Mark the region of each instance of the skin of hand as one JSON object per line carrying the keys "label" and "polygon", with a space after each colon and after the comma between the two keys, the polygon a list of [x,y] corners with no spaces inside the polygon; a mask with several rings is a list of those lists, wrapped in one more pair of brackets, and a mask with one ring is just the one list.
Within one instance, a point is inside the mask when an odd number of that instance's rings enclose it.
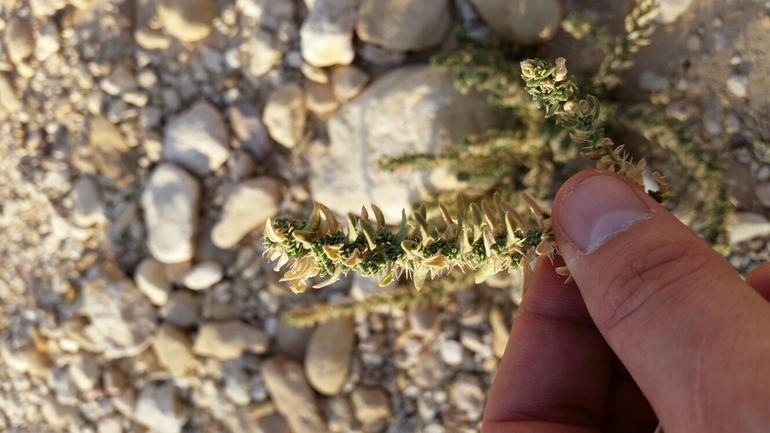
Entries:
{"label": "skin of hand", "polygon": [[515,317],[509,341],[490,392],[482,425],[482,433],[652,433],[660,421],[666,433],[769,432],[770,424],[770,264],[755,269],[744,282],[726,260],[631,181],[608,171],[590,170],[575,175],[561,188],[554,202],[552,219],[557,245],[576,282],[566,285],[555,269],[563,259],[539,259],[531,285]]}

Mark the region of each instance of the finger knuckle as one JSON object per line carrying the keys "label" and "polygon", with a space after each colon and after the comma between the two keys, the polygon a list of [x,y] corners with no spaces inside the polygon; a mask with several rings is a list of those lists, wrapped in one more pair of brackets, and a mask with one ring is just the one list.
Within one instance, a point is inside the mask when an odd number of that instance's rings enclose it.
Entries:
{"label": "finger knuckle", "polygon": [[663,248],[651,254],[637,254],[629,261],[627,266],[613,269],[613,276],[607,279],[609,283],[599,301],[599,321],[604,329],[613,330],[630,321],[635,327],[654,319],[656,309],[685,290],[690,290],[698,280],[697,274],[710,264],[713,256],[705,253],[701,247],[683,246]]}

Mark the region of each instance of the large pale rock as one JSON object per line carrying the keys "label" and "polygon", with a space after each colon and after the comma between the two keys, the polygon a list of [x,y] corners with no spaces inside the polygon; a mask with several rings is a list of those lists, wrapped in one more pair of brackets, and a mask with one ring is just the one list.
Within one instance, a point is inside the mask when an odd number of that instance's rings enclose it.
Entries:
{"label": "large pale rock", "polygon": [[337,395],[348,378],[354,340],[353,322],[348,318],[338,318],[322,323],[314,332],[309,343],[305,359],[305,370],[309,383],[320,393],[329,396]]}
{"label": "large pale rock", "polygon": [[693,0],[658,0],[659,16],[658,21],[665,23],[672,23],[688,9],[693,2]]}
{"label": "large pale rock", "polygon": [[281,357],[272,357],[263,362],[261,371],[263,380],[276,410],[286,419],[292,432],[298,432],[329,433],[326,423],[322,418],[316,397],[306,379],[301,365],[297,363]]}
{"label": "large pale rock", "polygon": [[347,65],[353,61],[355,54],[353,47],[353,30],[356,12],[356,0],[315,0],[306,19],[300,29],[301,47],[301,53],[306,62],[316,67],[325,67],[337,64]]}
{"label": "large pale rock", "polygon": [[362,0],[358,10],[356,21],[356,32],[360,39],[391,51],[407,51],[424,49],[439,44],[445,37],[451,25],[451,17],[449,9],[449,0]]}
{"label": "large pale rock", "polygon": [[265,223],[267,219],[272,217],[278,212],[279,196],[279,183],[273,179],[264,177],[250,180],[238,185],[225,203],[219,220],[214,226],[211,232],[211,239],[214,245],[220,248],[225,249],[233,247],[247,234]]}
{"label": "large pale rock", "polygon": [[501,113],[489,105],[483,97],[471,92],[464,95],[454,89],[452,77],[427,66],[401,68],[375,81],[355,100],[338,110],[327,122],[331,144],[327,153],[310,157],[312,196],[339,214],[358,213],[362,205],[372,203],[382,208],[387,219],[392,222],[400,221],[401,209],[407,209],[427,191],[457,188],[463,186],[445,172],[439,169],[428,175],[405,171],[391,173],[380,169],[379,162],[383,158],[415,153],[435,152],[453,145],[464,136],[480,132],[503,119]]}
{"label": "large pale rock", "polygon": [[164,159],[178,164],[201,176],[209,173],[221,167],[227,160],[230,154],[230,150],[227,144],[228,134],[224,120],[219,111],[207,102],[199,102],[186,112],[171,120],[165,131],[162,155]]}
{"label": "large pale rock", "polygon": [[173,384],[169,382],[164,384],[159,385],[148,382],[141,391],[136,403],[135,416],[136,422],[148,428],[152,431],[168,433],[180,433],[189,416],[189,414],[185,406],[176,393]]}
{"label": "large pale rock", "polygon": [[193,238],[197,229],[198,219],[198,204],[200,193],[200,186],[197,180],[184,170],[173,164],[167,163],[161,163],[155,168],[150,176],[147,186],[142,195],[142,205],[144,209],[144,220],[147,228],[148,248],[152,255],[159,261],[165,263],[178,263],[190,260],[194,254]]}
{"label": "large pale rock", "polygon": [[239,320],[231,320],[219,322],[206,322],[200,328],[193,347],[193,351],[196,355],[224,360],[239,358],[244,350],[259,354],[265,353],[268,349],[269,341],[268,335],[262,330],[249,325]]}
{"label": "large pale rock", "polygon": [[189,42],[196,42],[206,37],[211,33],[212,27],[212,20],[217,17],[218,13],[217,1],[213,0],[159,0],[157,4],[157,11],[158,17],[165,30],[171,35],[182,41]]}
{"label": "large pale rock", "polygon": [[125,278],[120,271],[109,265],[105,265],[85,282],[82,289],[83,304],[82,309],[92,324],[87,331],[88,336],[103,350],[106,357],[111,359],[134,356],[147,348],[155,331],[157,318],[154,307],[134,285],[132,281]]}
{"label": "large pale rock", "polygon": [[552,38],[560,27],[561,13],[559,4],[557,0],[470,0],[479,14],[496,33],[509,41],[521,44],[534,44]]}
{"label": "large pale rock", "polygon": [[164,324],[159,327],[154,339],[152,347],[156,355],[158,362],[168,370],[175,377],[181,376],[193,365],[194,357],[192,351],[192,344],[184,333],[172,325],[168,324]]}
{"label": "large pale rock", "polygon": [[304,99],[304,91],[297,84],[291,83],[280,88],[271,93],[263,112],[263,121],[271,137],[277,142],[288,148],[293,148],[300,142],[303,136],[307,115],[307,110]]}

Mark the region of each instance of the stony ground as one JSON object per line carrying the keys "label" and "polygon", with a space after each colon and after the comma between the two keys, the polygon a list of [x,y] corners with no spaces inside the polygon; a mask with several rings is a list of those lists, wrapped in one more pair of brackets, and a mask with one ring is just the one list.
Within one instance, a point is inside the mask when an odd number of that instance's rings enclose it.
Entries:
{"label": "stony ground", "polygon": [[[376,202],[391,220],[424,193],[459,186],[440,170],[430,176],[380,173],[375,162],[382,156],[437,149],[502,119],[479,95],[461,95],[452,89],[451,79],[424,66],[429,54],[453,49],[449,28],[459,24],[478,37],[494,33],[526,44],[550,38],[543,55],[560,55],[569,46],[577,69],[595,68],[597,55],[558,30],[559,14],[574,9],[616,29],[630,2],[457,0],[428,2],[397,0],[0,0],[0,332],[0,430],[12,432],[381,432],[477,432],[486,397],[520,296],[516,275],[453,294],[433,303],[337,320],[311,330],[292,328],[280,319],[283,311],[321,301],[338,302],[349,295],[359,299],[382,290],[366,279],[348,279],[321,291],[294,296],[261,257],[260,226],[278,213],[305,214],[316,198],[342,214]],[[770,143],[770,5],[760,0],[663,1],[663,23],[626,78],[629,100],[652,91],[667,95],[667,112],[710,137],[715,148],[730,154],[726,175],[739,212],[731,226],[735,249],[728,259],[743,274],[769,259]],[[512,2],[530,7],[505,9]]]}

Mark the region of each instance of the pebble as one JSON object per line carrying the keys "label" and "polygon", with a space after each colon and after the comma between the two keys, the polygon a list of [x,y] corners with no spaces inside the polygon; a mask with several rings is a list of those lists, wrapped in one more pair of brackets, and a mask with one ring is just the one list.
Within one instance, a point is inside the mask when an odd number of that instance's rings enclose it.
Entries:
{"label": "pebble", "polygon": [[119,128],[103,116],[95,116],[91,121],[89,136],[89,151],[93,152],[93,160],[97,170],[112,181],[120,188],[131,184],[135,178],[136,159],[131,153],[131,149],[125,137]]}
{"label": "pebble", "polygon": [[150,252],[158,261],[165,263],[178,263],[188,261],[194,257],[194,237],[197,230],[198,220],[198,205],[200,193],[200,185],[194,177],[176,165],[169,163],[161,163],[154,168],[142,196],[142,206],[144,210],[144,219],[147,230],[147,245]]}
{"label": "pebble", "polygon": [[463,363],[464,358],[463,347],[460,342],[453,340],[442,340],[439,347],[442,361],[449,366],[457,366]]}
{"label": "pebble", "polygon": [[228,145],[228,133],[223,117],[217,109],[207,102],[202,101],[195,104],[192,108],[171,120],[165,129],[162,155],[164,159],[178,164],[188,169],[199,176],[203,176],[217,170],[226,162],[230,155],[230,149]]}
{"label": "pebble", "polygon": [[11,81],[4,73],[0,73],[0,113],[4,112],[10,114],[16,113],[22,108],[21,102]]}
{"label": "pebble", "polygon": [[538,43],[551,39],[560,28],[561,8],[558,0],[470,0],[476,11],[493,30],[497,34],[512,42],[526,45]]}
{"label": "pebble", "polygon": [[406,56],[403,52],[397,51],[389,51],[372,44],[364,43],[359,52],[360,56],[369,63],[379,66],[392,66],[400,64],[406,60]]}
{"label": "pebble", "polygon": [[291,83],[278,88],[270,94],[263,113],[263,121],[271,137],[277,142],[288,148],[294,148],[303,138],[307,114],[307,110],[304,100],[304,91],[297,84]]}
{"label": "pebble", "polygon": [[138,265],[134,273],[134,280],[138,288],[154,305],[159,306],[165,305],[172,290],[171,282],[166,274],[165,267],[162,263],[152,258],[145,258]]}
{"label": "pebble", "polygon": [[761,182],[756,185],[754,189],[756,197],[760,204],[766,208],[770,208],[770,182]]}
{"label": "pebble", "polygon": [[123,431],[121,420],[119,417],[113,416],[108,417],[100,419],[97,423],[97,433],[122,433]]}
{"label": "pebble", "polygon": [[130,419],[133,419],[135,415],[136,399],[136,391],[130,387],[126,387],[118,395],[111,397],[110,402],[115,410],[115,411]]}
{"label": "pebble", "polygon": [[106,392],[111,396],[119,395],[124,389],[127,386],[128,380],[124,372],[115,366],[113,366],[106,369],[103,375],[103,385]]}
{"label": "pebble", "polygon": [[463,346],[469,350],[478,354],[483,358],[486,359],[493,355],[491,347],[487,345],[482,341],[480,336],[474,331],[467,329],[462,329],[460,336],[460,341]]}
{"label": "pebble", "polygon": [[78,226],[86,228],[98,224],[106,223],[105,206],[101,199],[101,193],[96,183],[92,178],[83,175],[75,184],[72,190],[72,196],[74,203],[72,216],[74,221]]}
{"label": "pebble", "polygon": [[249,376],[244,370],[237,365],[234,365],[232,361],[225,363],[223,375],[224,381],[224,388],[223,392],[225,396],[229,401],[238,406],[245,406],[251,402],[251,397],[249,391]]}
{"label": "pebble", "polygon": [[307,63],[319,67],[325,67],[338,64],[347,65],[353,61],[355,54],[353,47],[353,30],[356,14],[356,0],[315,0],[307,16],[300,29],[300,45],[302,56]]}
{"label": "pebble", "polygon": [[70,362],[68,371],[73,383],[81,392],[85,393],[91,391],[99,380],[101,375],[100,366],[97,358],[93,355],[81,351],[74,356]]}
{"label": "pebble", "polygon": [[658,21],[664,23],[672,23],[688,9],[694,0],[657,0],[659,13],[658,17]]}
{"label": "pebble", "polygon": [[770,165],[764,165],[758,170],[757,175],[757,180],[761,181],[762,182],[770,180]]}
{"label": "pebble", "polygon": [[738,116],[733,113],[728,113],[725,117],[724,121],[725,131],[729,134],[738,134],[741,130],[741,122]]}
{"label": "pebble", "polygon": [[177,290],[172,293],[167,302],[160,310],[160,315],[166,322],[174,325],[180,328],[186,328],[195,325],[199,318],[201,303],[201,298],[192,292],[185,290]]}
{"label": "pebble", "polygon": [[192,351],[192,344],[185,334],[171,324],[165,323],[160,325],[154,337],[152,347],[159,363],[168,370],[171,375],[175,377],[183,376],[190,368],[193,364],[194,358]]}
{"label": "pebble", "polygon": [[199,329],[193,347],[193,352],[197,355],[222,360],[234,359],[240,357],[244,350],[258,354],[266,353],[269,345],[269,337],[264,331],[239,320],[230,320],[218,322],[205,322]]}
{"label": "pebble", "polygon": [[328,74],[325,69],[314,66],[307,63],[302,63],[300,69],[303,75],[309,80],[316,83],[324,84],[329,82],[329,78]]}
{"label": "pebble", "polygon": [[669,86],[669,81],[667,77],[658,75],[654,72],[650,71],[644,71],[640,77],[639,85],[641,89],[648,91],[659,91],[664,89]]}
{"label": "pebble", "polygon": [[231,248],[238,244],[247,234],[265,223],[267,219],[275,216],[278,211],[280,184],[272,178],[262,177],[246,181],[237,186],[227,199],[222,209],[221,216],[212,229],[211,234],[211,239],[214,245],[223,249]]}
{"label": "pebble", "polygon": [[179,398],[173,384],[169,382],[159,384],[148,382],[142,389],[136,403],[135,414],[134,414],[136,422],[148,428],[152,431],[168,433],[180,433],[182,428],[189,418],[189,414],[185,406]]}
{"label": "pebble", "polygon": [[155,309],[142,293],[137,289],[132,281],[125,278],[121,271],[117,270],[113,264],[103,264],[82,286],[82,310],[89,319],[88,338],[101,348],[105,357],[110,359],[134,356],[149,347],[151,337],[154,333],[157,319]]}
{"label": "pebble", "polygon": [[346,102],[358,96],[370,80],[369,75],[361,69],[355,66],[350,65],[333,67],[330,78],[334,96],[341,102]]}
{"label": "pebble", "polygon": [[735,245],[758,237],[764,237],[770,235],[770,222],[763,215],[749,212],[737,212],[729,216],[727,223],[727,229],[729,234],[731,245]]}
{"label": "pebble", "polygon": [[57,52],[61,48],[59,38],[59,34],[56,26],[53,22],[49,22],[42,25],[38,30],[34,51],[34,56],[36,60],[42,62],[49,58],[52,54]]}
{"label": "pebble", "polygon": [[730,92],[730,93],[739,98],[746,98],[747,94],[748,76],[736,74],[729,77],[727,81],[727,88]]}
{"label": "pebble", "polygon": [[222,280],[224,273],[223,267],[220,263],[212,261],[206,261],[198,264],[191,269],[184,277],[182,281],[185,286],[186,287],[191,290],[203,290],[212,286]]}
{"label": "pebble", "polygon": [[195,42],[205,38],[212,32],[212,22],[218,15],[218,9],[216,0],[159,0],[157,4],[157,15],[159,20],[165,31],[172,36],[184,42]]}
{"label": "pebble", "polygon": [[256,433],[291,433],[288,425],[283,417],[277,414],[273,414],[266,417],[257,420],[256,429]]}
{"label": "pebble", "polygon": [[169,48],[171,44],[171,39],[164,33],[162,31],[153,29],[148,26],[141,26],[134,31],[134,38],[138,45],[147,50],[165,50]]}
{"label": "pebble", "polygon": [[417,51],[437,45],[445,38],[451,25],[450,2],[446,0],[437,0],[428,2],[421,0],[361,0],[359,7],[355,24],[356,33],[362,41],[373,44],[390,51]]}
{"label": "pebble", "polygon": [[231,126],[236,137],[240,142],[241,146],[254,157],[261,160],[266,158],[269,150],[269,135],[261,119],[258,111],[254,105],[248,102],[242,102],[229,108],[228,113]]}
{"label": "pebble", "polygon": [[408,320],[412,330],[419,335],[428,335],[432,333],[436,324],[438,315],[438,309],[433,303],[416,303],[409,309]]}
{"label": "pebble", "polygon": [[702,46],[702,42],[700,36],[696,34],[690,34],[687,38],[685,42],[685,46],[689,51],[694,53],[699,52]]}
{"label": "pebble", "polygon": [[351,394],[351,400],[355,413],[356,418],[364,425],[369,425],[388,420],[391,416],[391,411],[389,397],[387,392],[380,388],[369,388],[358,386]]}
{"label": "pebble", "polygon": [[483,414],[484,406],[487,396],[483,389],[481,381],[478,376],[466,373],[459,373],[450,385],[449,390],[449,394],[452,404],[461,411],[467,414],[470,419],[475,420],[480,420]]}
{"label": "pebble", "polygon": [[100,88],[106,93],[110,95],[115,96],[138,88],[138,84],[133,72],[123,65],[117,65],[109,75],[100,81]]}
{"label": "pebble", "polygon": [[312,334],[313,330],[305,327],[295,327],[288,324],[285,318],[282,317],[279,323],[276,338],[276,342],[279,352],[289,357],[294,360],[299,361],[303,360],[305,356],[305,352],[308,346],[308,342]]}
{"label": "pebble", "polygon": [[245,63],[249,73],[256,77],[261,77],[270,71],[279,62],[283,55],[278,47],[278,42],[273,35],[262,29],[258,29],[248,41],[246,45],[248,55],[248,59]]}
{"label": "pebble", "polygon": [[355,338],[352,320],[348,318],[339,318],[327,321],[319,326],[314,332],[309,342],[305,358],[305,371],[309,382],[314,389],[323,395],[332,396],[338,394],[349,377],[351,358],[353,354],[353,347]]}
{"label": "pebble", "polygon": [[309,110],[322,118],[329,115],[337,109],[339,105],[339,101],[335,97],[331,84],[327,83],[323,84],[309,81],[305,83],[306,101],[306,105]]}
{"label": "pebble", "polygon": [[33,53],[35,44],[35,40],[31,25],[27,19],[17,16],[13,16],[9,20],[4,33],[8,58],[16,65],[23,63],[25,59]]}
{"label": "pebble", "polygon": [[284,417],[292,432],[298,432],[330,433],[320,413],[320,409],[314,393],[307,381],[301,365],[293,361],[279,357],[270,357],[263,362],[261,372],[263,380],[276,410]]}

